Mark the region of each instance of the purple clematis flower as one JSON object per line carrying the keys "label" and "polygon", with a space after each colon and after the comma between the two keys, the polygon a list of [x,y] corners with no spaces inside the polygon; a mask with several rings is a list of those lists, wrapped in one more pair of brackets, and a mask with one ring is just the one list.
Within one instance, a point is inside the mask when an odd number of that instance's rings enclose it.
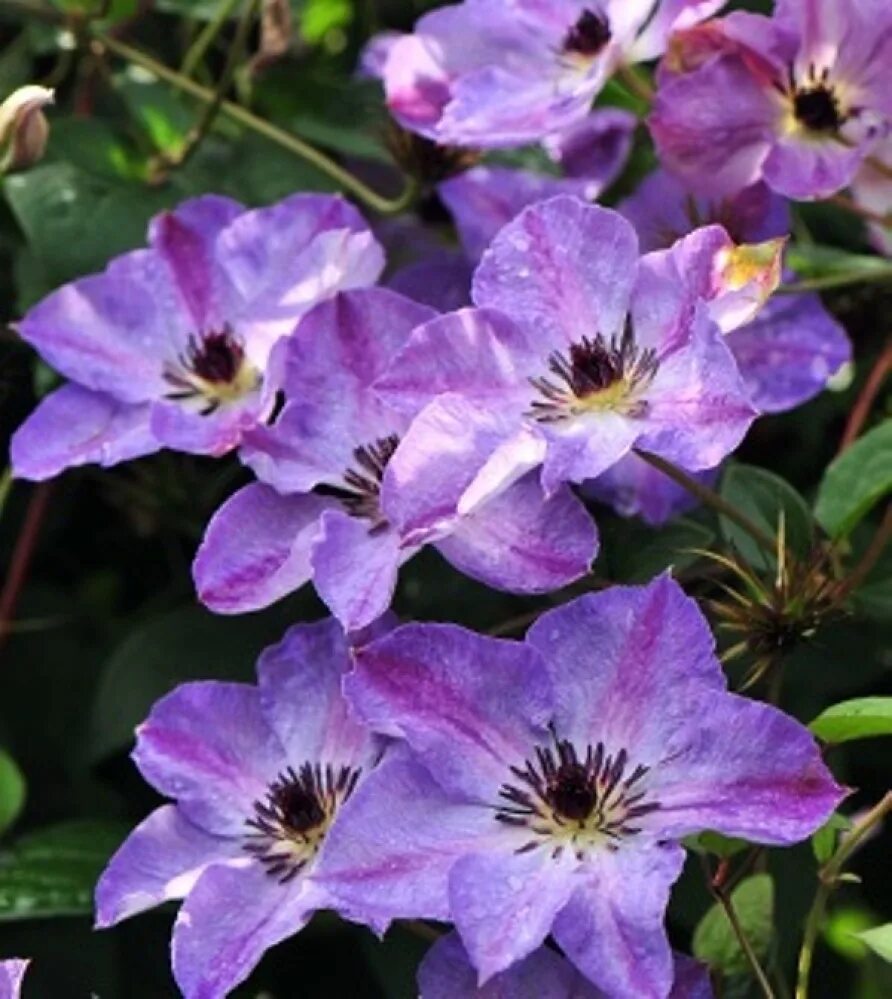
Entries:
{"label": "purple clematis flower", "polygon": [[676,35],[663,67],[663,75],[650,123],[662,163],[696,189],[713,194],[734,193],[762,178],[774,191],[798,199],[824,198],[849,184],[863,161],[892,123],[892,96],[886,81],[892,52],[892,7],[883,0],[779,0],[773,18],[739,12]]}
{"label": "purple clematis flower", "polygon": [[694,24],[723,6],[720,0],[492,0],[469,0],[425,14],[411,35],[374,42],[373,54],[364,61],[366,69],[382,75],[389,109],[403,126],[443,144],[489,147],[523,145],[583,120],[597,94],[620,64],[653,58],[663,51],[670,31]]}
{"label": "purple clematis flower", "polygon": [[258,686],[218,682],[186,683],[159,701],[138,731],[134,760],[148,782],[177,803],[161,806],[133,831],[104,871],[96,890],[97,925],[104,928],[171,899],[185,899],[172,932],[173,973],[186,999],[218,999],[246,978],[268,948],[299,931],[319,908],[336,908],[349,919],[352,915],[311,879],[326,863],[329,833],[337,824],[342,806],[378,761],[383,743],[354,718],[341,694],[341,681],[350,664],[348,641],[335,621],[292,627],[280,643],[264,651],[258,663]]}
{"label": "purple clematis flower", "polygon": [[[763,413],[783,412],[807,401],[825,389],[828,379],[851,357],[851,345],[843,327],[826,311],[817,294],[772,297],[753,320],[728,331],[725,341],[734,356],[752,404]],[[780,238],[789,230],[789,214],[784,200],[760,182],[728,198],[711,198],[694,195],[672,176],[658,169],[647,178],[632,196],[617,207],[634,225],[645,250],[667,249],[680,237],[701,225],[721,224],[736,244],[762,243]],[[629,455],[585,488],[585,494],[609,503],[622,515],[638,515],[655,526],[696,505],[689,493],[635,455]],[[717,477],[716,470],[697,474],[709,483]]]}
{"label": "purple clematis flower", "polygon": [[803,840],[822,824],[842,797],[807,729],[777,709],[728,693],[707,621],[675,582],[665,575],[644,587],[618,587],[580,598],[541,616],[522,643],[482,637],[451,625],[407,625],[358,651],[356,669],[344,683],[348,699],[373,728],[403,740],[349,802],[331,836],[331,855],[321,883],[342,901],[376,921],[405,917],[453,921],[482,984],[535,952],[549,933],[582,974],[615,999],[651,999],[668,996],[673,978],[672,957],[664,927],[666,904],[685,857],[679,839],[705,829],[771,845]]}
{"label": "purple clematis flower", "polygon": [[[437,941],[427,953],[419,968],[418,979],[420,994],[425,999],[572,999],[605,999],[605,994],[588,981],[578,970],[555,951],[543,946],[505,971],[495,976],[485,985],[479,987],[476,973],[458,934],[451,933]],[[676,954],[674,958],[675,976],[668,999],[712,999],[713,994],[707,969],[692,959]]]}
{"label": "purple clematis flower", "polygon": [[23,978],[30,962],[27,960],[15,959],[0,960],[0,999],[19,999]]}
{"label": "purple clematis flower", "polygon": [[357,211],[340,197],[299,194],[269,208],[249,211],[229,199],[213,196],[197,198],[155,218],[149,229],[149,248],[121,255],[101,274],[78,280],[56,291],[30,311],[17,327],[22,337],[70,381],[47,398],[18,431],[12,442],[12,464],[17,477],[47,479],[68,467],[95,462],[108,466],[167,447],[199,454],[219,455],[239,445],[245,432],[270,416],[278,385],[268,361],[275,341],[292,331],[304,312],[340,289],[373,284],[383,267],[383,254]]}
{"label": "purple clematis flower", "polygon": [[[213,517],[196,559],[194,573],[199,596],[214,611],[234,613],[263,607],[313,578],[318,593],[348,630],[364,627],[388,608],[395,588],[399,566],[429,542],[458,569],[494,587],[517,592],[547,592],[584,575],[598,548],[595,528],[581,503],[564,487],[546,500],[534,475],[519,479],[511,489],[466,517],[457,515],[456,503],[465,469],[449,463],[453,481],[440,476],[416,487],[440,506],[436,526],[414,522],[407,494],[394,474],[403,439],[411,436],[412,414],[391,407],[371,389],[418,326],[432,320],[433,311],[383,288],[346,292],[312,310],[281,350],[282,384],[288,402],[274,424],[246,435],[242,455],[261,481],[236,492]],[[498,431],[480,424],[473,429],[483,444]],[[458,440],[440,456],[462,449],[464,440]]]}
{"label": "purple clematis flower", "polygon": [[545,493],[600,475],[638,445],[692,469],[713,467],[740,442],[754,415],[732,357],[702,297],[714,284],[716,247],[730,242],[719,227],[697,233],[688,246],[638,259],[635,231],[619,214],[561,196],[527,209],[500,232],[475,273],[473,295],[478,307],[440,317],[418,328],[375,388],[390,404],[415,409],[432,394],[455,393],[432,404],[413,424],[400,455],[394,457],[394,474],[415,524],[433,526],[445,509],[434,483],[463,486],[455,509],[466,514],[539,465]]}

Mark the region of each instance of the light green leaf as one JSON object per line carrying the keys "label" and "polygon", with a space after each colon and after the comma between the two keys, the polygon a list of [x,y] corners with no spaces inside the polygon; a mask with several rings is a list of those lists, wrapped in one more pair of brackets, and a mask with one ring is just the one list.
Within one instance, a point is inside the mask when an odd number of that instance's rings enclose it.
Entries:
{"label": "light green leaf", "polygon": [[[771,876],[767,874],[758,874],[745,879],[732,893],[731,902],[748,941],[759,958],[764,959],[769,951],[773,930],[774,888]],[[728,976],[747,974],[750,966],[721,904],[716,903],[704,916],[694,933],[693,950],[695,956]]]}
{"label": "light green leaf", "polygon": [[4,751],[0,748],[0,834],[13,825],[21,812],[25,802],[26,790],[25,780],[14,760]]}
{"label": "light green leaf", "polygon": [[21,838],[9,850],[0,852],[0,922],[60,916],[88,915],[92,912],[94,887],[100,873],[126,833],[126,828],[116,823],[77,820],[54,826]]}
{"label": "light green leaf", "polygon": [[863,942],[876,954],[881,957],[884,961],[892,963],[892,922],[887,924],[857,933],[856,936]]}
{"label": "light green leaf", "polygon": [[892,697],[866,697],[845,701],[832,706],[824,711],[810,723],[809,727],[816,736],[829,743],[841,743],[857,739],[888,735],[892,735]]}
{"label": "light green leaf", "polygon": [[868,432],[847,449],[827,469],[820,487],[815,507],[815,516],[831,537],[838,538],[847,535],[870,510],[876,504],[892,492],[892,418]]}
{"label": "light green leaf", "polygon": [[812,848],[819,865],[827,863],[835,852],[840,833],[850,827],[850,821],[844,816],[834,813],[812,837]]}
{"label": "light green leaf", "polygon": [[691,837],[687,837],[684,842],[685,846],[699,853],[709,854],[722,858],[728,858],[737,854],[747,848],[750,844],[746,840],[727,836],[711,831],[706,831]]}

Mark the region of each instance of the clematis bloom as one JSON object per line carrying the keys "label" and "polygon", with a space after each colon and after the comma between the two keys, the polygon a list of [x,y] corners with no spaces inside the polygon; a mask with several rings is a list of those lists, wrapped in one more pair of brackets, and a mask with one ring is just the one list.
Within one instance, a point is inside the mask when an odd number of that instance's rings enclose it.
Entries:
{"label": "clematis bloom", "polygon": [[887,83],[887,71],[892,52],[892,8],[881,0],[779,0],[773,17],[737,12],[676,35],[666,59],[650,125],[662,163],[692,187],[713,194],[733,194],[762,178],[776,192],[801,200],[826,197],[848,185],[892,122],[892,100]]}
{"label": "clematis bloom", "polygon": [[0,960],[0,999],[19,999],[23,979],[29,964],[29,960],[13,959]]}
{"label": "clematis bloom", "polygon": [[[213,516],[195,562],[194,575],[200,599],[215,612],[236,613],[263,607],[313,578],[318,593],[348,630],[364,627],[389,608],[400,566],[430,542],[458,569],[496,588],[519,592],[548,592],[585,574],[598,549],[595,528],[584,508],[566,487],[546,499],[534,475],[520,480],[504,494],[467,516],[458,516],[454,501],[461,484],[460,471],[451,483],[442,478],[417,486],[442,509],[435,531],[421,531],[408,514],[405,493],[396,488],[392,471],[411,428],[414,414],[393,408],[372,389],[418,325],[431,321],[433,311],[383,288],[344,292],[313,310],[279,352],[286,405],[273,424],[246,435],[242,456],[261,481],[242,488]],[[495,430],[479,427],[478,432],[493,437]],[[422,409],[433,394],[419,403]]]}
{"label": "clematis bloom", "polygon": [[350,917],[310,876],[324,866],[328,839],[344,804],[378,761],[383,743],[353,717],[341,694],[341,681],[350,664],[348,642],[338,624],[330,620],[292,628],[279,643],[263,652],[257,665],[258,685],[216,682],[185,683],[158,702],[138,730],[134,760],[146,780],[175,803],[161,806],[134,830],[109,863],[96,888],[97,926],[104,928],[169,900],[185,899],[173,929],[172,960],[175,978],[186,999],[219,999],[244,980],[268,948],[299,931],[319,908],[336,908]]}
{"label": "clematis bloom", "polygon": [[675,29],[694,24],[722,7],[722,0],[511,0],[467,0],[432,12],[419,19],[413,34],[374,43],[373,54],[365,60],[366,69],[382,75],[389,109],[404,127],[444,144],[484,147],[513,146],[533,142],[582,120],[611,74],[623,63],[653,58],[664,50],[668,35]]}
{"label": "clematis bloom", "polygon": [[808,730],[775,708],[728,693],[707,621],[675,582],[665,575],[644,587],[614,587],[542,614],[521,643],[482,637],[451,625],[405,625],[358,651],[356,670],[345,682],[346,696],[369,725],[402,741],[347,805],[331,840],[333,861],[322,876],[322,885],[370,919],[427,918],[453,921],[482,985],[533,953],[549,934],[587,979],[616,999],[667,997],[673,980],[672,958],[664,926],[666,904],[685,858],[680,838],[707,829],[761,843],[787,844],[803,840],[821,825],[844,795],[827,770]]}
{"label": "clematis bloom", "polygon": [[18,333],[70,381],[43,401],[13,437],[11,451],[15,475],[36,480],[52,477],[66,468],[91,462],[108,466],[167,447],[198,454],[220,455],[238,446],[247,430],[264,421],[273,409],[278,383],[268,361],[275,342],[292,331],[305,311],[340,289],[374,284],[383,266],[383,254],[358,212],[339,196],[297,195],[271,207],[250,211],[225,197],[209,196],[190,200],[154,219],[149,230],[149,247],[115,258],[103,273],[75,281],[49,295],[18,323]]}
{"label": "clematis bloom", "polygon": [[391,405],[417,408],[422,393],[453,394],[434,403],[413,422],[401,454],[394,459],[394,479],[416,524],[434,525],[445,507],[432,482],[463,483],[456,510],[467,513],[539,465],[545,493],[601,475],[637,445],[693,469],[713,467],[740,442],[754,416],[734,361],[703,295],[715,292],[715,250],[729,241],[722,229],[703,230],[685,246],[639,259],[633,228],[616,213],[563,196],[527,208],[498,234],[474,275],[473,296],[477,307],[438,318],[418,328],[375,388]]}

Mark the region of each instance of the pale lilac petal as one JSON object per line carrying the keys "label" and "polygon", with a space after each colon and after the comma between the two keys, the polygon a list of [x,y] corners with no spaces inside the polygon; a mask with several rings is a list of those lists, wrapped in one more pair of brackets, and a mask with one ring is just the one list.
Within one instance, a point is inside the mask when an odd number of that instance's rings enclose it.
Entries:
{"label": "pale lilac petal", "polygon": [[351,516],[340,510],[329,510],[322,515],[311,555],[314,584],[319,595],[347,631],[358,630],[372,623],[389,608],[395,589],[400,563],[415,553],[415,549],[401,549],[398,532],[386,526],[374,526],[368,520]]}
{"label": "pale lilac petal", "polygon": [[259,863],[248,861],[240,865],[214,865],[204,872],[182,906],[175,922],[172,939],[172,965],[175,979],[186,999],[222,999],[250,974],[268,949],[302,929],[316,909],[325,905],[325,898],[301,876],[285,885],[269,875]]}
{"label": "pale lilac petal", "polygon": [[482,986],[478,986],[478,976],[457,932],[452,932],[436,941],[426,954],[418,970],[419,993],[427,999],[534,999],[603,999],[603,994],[579,974],[573,966],[554,950],[546,946],[540,948]]}
{"label": "pale lilac petal", "polygon": [[405,35],[397,39],[389,46],[381,66],[388,109],[402,125],[432,139],[436,134],[436,127],[449,96],[449,75],[438,61],[423,37],[415,35]]}
{"label": "pale lilac petal", "polygon": [[593,982],[614,999],[661,999],[669,993],[673,977],[672,957],[664,925],[671,887],[680,875],[684,860],[684,849],[672,843],[644,848],[622,847],[615,853],[601,852],[586,865],[587,883],[578,889],[554,922],[554,936],[568,958]]}
{"label": "pale lilac petal", "polygon": [[438,549],[456,568],[494,588],[517,593],[544,593],[568,585],[586,574],[597,553],[598,541],[595,525],[585,508],[568,488],[561,489],[546,499],[535,473],[529,473],[508,489],[469,515],[457,520],[449,535],[436,543]]}
{"label": "pale lilac petal", "polygon": [[462,246],[469,260],[478,261],[497,233],[527,206],[562,194],[593,198],[599,193],[597,185],[581,180],[569,180],[529,171],[495,166],[477,166],[439,184],[437,190],[440,197],[454,218]]}
{"label": "pale lilac petal", "polygon": [[165,360],[172,361],[194,331],[168,275],[163,261],[151,250],[138,250],[114,259],[104,273],[90,276],[59,288],[30,310],[17,326],[20,335],[35,348],[49,365],[79,384],[129,403],[141,403],[164,395],[170,388],[163,376]]}
{"label": "pale lilac petal", "polygon": [[672,990],[669,995],[669,999],[715,999],[708,966],[684,955],[676,953],[674,957],[674,968],[675,974]]}
{"label": "pale lilac petal", "polygon": [[496,310],[468,308],[439,317],[415,329],[403,350],[393,360],[392,367],[375,383],[375,390],[388,404],[414,416],[436,396],[448,393],[455,393],[497,409],[523,409],[533,393],[527,379],[547,366],[548,349],[539,344],[534,334]]}
{"label": "pale lilac petal", "polygon": [[690,685],[724,691],[725,679],[714,652],[715,640],[702,613],[676,582],[665,575],[642,587],[615,586],[601,593],[587,595],[541,615],[528,632],[525,641],[541,655],[553,677],[559,703],[554,723],[560,736],[586,744],[595,732],[610,752],[634,749],[648,758],[634,761],[646,765],[663,752],[663,718],[670,727],[680,712],[690,727],[691,716],[686,707]]}
{"label": "pale lilac petal", "polygon": [[622,109],[605,107],[595,110],[579,123],[545,138],[543,144],[551,159],[560,166],[565,176],[587,181],[586,197],[595,198],[617,178],[625,166],[631,151],[638,120],[635,115]]}
{"label": "pale lilac petal", "polygon": [[183,684],[155,704],[147,720],[137,730],[137,744],[132,756],[145,779],[163,794],[175,799],[184,818],[210,833],[227,836],[243,835],[246,819],[254,814],[254,805],[285,764],[283,750],[264,720],[257,689],[243,684],[207,681]]}
{"label": "pale lilac petal", "polygon": [[504,837],[504,829],[494,820],[492,812],[446,794],[423,767],[402,747],[390,752],[340,809],[338,819],[328,834],[312,877],[341,904],[383,923],[396,918],[451,919],[448,894],[448,873],[457,859],[473,850],[484,850]]}
{"label": "pale lilac petal", "polygon": [[215,261],[216,241],[222,231],[245,211],[243,206],[227,198],[214,195],[208,195],[184,202],[173,211],[165,212],[153,219],[149,231],[149,244],[164,261],[195,332],[222,327],[228,319],[233,299],[232,288]]}
{"label": "pale lilac petal", "polygon": [[[546,438],[534,423],[526,423],[495,449],[472,482],[463,493],[458,504],[458,512],[463,515],[470,514],[516,482],[529,471],[540,466],[545,459],[547,452]],[[557,483],[549,492],[553,492],[561,483]]]}
{"label": "pale lilac petal", "polygon": [[520,643],[487,638],[451,625],[420,625],[410,624],[357,651],[355,672],[345,680],[345,695],[370,726],[386,734],[403,736],[443,789],[491,806],[510,766],[525,759],[530,746],[543,739],[543,726],[550,716],[552,697],[551,683],[536,652]]}
{"label": "pale lilac petal", "polygon": [[321,761],[325,765],[369,768],[380,751],[377,742],[349,709],[341,693],[342,679],[351,667],[350,645],[342,627],[332,618],[314,624],[298,625],[288,630],[282,640],[262,653],[257,665],[261,709],[289,759],[293,761]]}
{"label": "pale lilac petal", "polygon": [[211,519],[193,565],[193,574],[199,597],[204,604],[219,613],[240,613],[265,607],[303,585],[312,575],[310,555],[318,530],[319,517],[334,501],[312,495],[283,496],[270,487],[260,483],[254,483],[239,490],[222,505]]}
{"label": "pale lilac petal", "polygon": [[[705,828],[757,842],[785,845],[803,840],[820,827],[847,793],[836,784],[822,760],[813,736],[802,725],[773,707],[725,692],[688,690],[687,722],[678,719],[679,731],[666,750],[666,758],[654,769],[650,786],[661,807],[643,822],[659,828],[661,835],[677,838]],[[691,717],[699,719],[696,728],[689,726]]]}
{"label": "pale lilac petal", "polygon": [[94,463],[107,467],[154,452],[161,446],[149,430],[149,407],[119,402],[111,396],[85,389],[73,382],[58,389],[44,399],[14,434],[10,447],[11,463],[16,477],[36,481],[51,478],[68,468]]}
{"label": "pale lilac petal", "polygon": [[463,494],[498,447],[512,436],[514,429],[510,416],[495,408],[486,408],[452,393],[439,396],[419,414],[403,437],[384,474],[381,497],[382,508],[402,536],[418,542],[436,538],[441,531],[452,529]]}
{"label": "pale lilac petal", "polygon": [[773,141],[778,105],[772,101],[771,90],[760,85],[741,60],[733,56],[723,56],[709,62],[697,71],[665,82],[658,90],[649,124],[661,163],[701,194],[714,195],[734,194],[757,181]]}
{"label": "pale lilac petal", "polygon": [[188,453],[218,456],[228,453],[239,445],[248,431],[255,427],[269,407],[263,393],[259,390],[235,402],[222,405],[212,413],[203,414],[174,401],[162,400],[156,401],[151,407],[149,418],[151,432],[160,445]]}
{"label": "pale lilac petal", "polygon": [[551,496],[563,483],[578,483],[597,477],[629,453],[644,429],[638,420],[607,410],[573,418],[564,424],[546,425],[542,432],[548,441],[542,474],[542,483],[546,493]]}
{"label": "pale lilac petal", "polygon": [[632,228],[619,214],[564,195],[526,209],[501,231],[483,257],[474,279],[472,295],[477,306],[499,309],[538,339],[544,360],[552,349],[562,349],[599,332],[609,337],[622,328],[636,272],[637,239]]}
{"label": "pale lilac petal", "polygon": [[472,854],[461,859],[453,866],[449,876],[449,894],[453,920],[482,983],[527,957],[541,945],[550,932],[555,918],[571,898],[578,883],[573,866],[554,861],[549,854],[537,850],[530,853],[495,852]]}
{"label": "pale lilac petal", "polygon": [[184,818],[176,806],[167,804],[157,809],[134,829],[109,862],[96,887],[96,924],[98,928],[105,928],[167,901],[182,899],[187,895],[204,869],[210,864],[246,856],[238,838],[215,836],[195,826]]}
{"label": "pale lilac petal", "polygon": [[865,150],[860,143],[853,148],[834,139],[821,141],[811,137],[793,138],[779,140],[765,160],[763,167],[763,175],[767,183],[779,193],[796,200],[823,199],[849,185],[855,176],[865,155]]}
{"label": "pale lilac petal", "polygon": [[30,963],[29,959],[9,959],[0,961],[0,999],[19,999],[23,980]]}
{"label": "pale lilac petal", "polygon": [[804,403],[825,389],[828,381],[851,356],[852,347],[845,330],[826,309],[816,295],[778,297],[770,301],[755,321],[729,334],[726,341],[734,356],[753,405],[762,412],[782,412]]}
{"label": "pale lilac petal", "polygon": [[463,308],[470,304],[470,291],[473,268],[463,253],[459,251],[444,250],[434,255],[403,267],[394,272],[387,283],[389,288],[417,302],[444,313]]}
{"label": "pale lilac petal", "polygon": [[641,432],[638,446],[691,470],[712,469],[740,444],[756,416],[736,363],[722,336],[698,306],[698,315],[693,324],[690,345],[663,359],[654,381],[648,391],[648,408],[639,421]]}

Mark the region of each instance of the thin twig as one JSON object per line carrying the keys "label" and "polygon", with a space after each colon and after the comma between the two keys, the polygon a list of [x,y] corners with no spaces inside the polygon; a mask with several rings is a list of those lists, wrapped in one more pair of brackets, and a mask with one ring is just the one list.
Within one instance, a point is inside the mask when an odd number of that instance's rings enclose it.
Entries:
{"label": "thin twig", "polygon": [[868,417],[874,402],[887,376],[892,369],[892,338],[890,338],[881,354],[875,363],[853,408],[848,419],[840,444],[838,453],[845,451],[858,437]]}
{"label": "thin twig", "polygon": [[717,887],[713,889],[713,893],[726,915],[756,980],[760,987],[766,999],[775,999],[775,993],[765,972],[739,920],[730,897],[723,888]]}
{"label": "thin twig", "polygon": [[806,292],[829,290],[864,283],[875,283],[892,282],[892,265],[887,265],[865,270],[845,272],[800,280],[790,284],[781,284],[777,289],[776,294],[798,294]]}
{"label": "thin twig", "polygon": [[41,528],[47,511],[51,488],[51,483],[45,482],[37,485],[30,497],[23,524],[12,554],[8,573],[0,595],[0,648],[8,635],[36,548]]}
{"label": "thin twig", "polygon": [[852,829],[841,841],[835,854],[819,872],[819,885],[807,919],[798,963],[795,999],[807,999],[811,972],[815,948],[830,896],[837,884],[843,869],[850,856],[872,829],[892,811],[892,792],[888,792]]}
{"label": "thin twig", "polygon": [[835,594],[835,599],[840,602],[853,592],[863,583],[877,563],[887,545],[892,537],[892,503],[886,509],[881,524],[856,567],[839,585]]}
{"label": "thin twig", "polygon": [[653,467],[660,471],[702,502],[736,524],[750,535],[759,545],[773,556],[776,555],[776,542],[744,513],[717,493],[694,478],[672,463],[656,455],[635,448],[635,453]]}
{"label": "thin twig", "polygon": [[182,62],[180,71],[184,76],[191,77],[222,29],[230,18],[241,0],[222,0],[212,19],[205,26],[187,52]]}

